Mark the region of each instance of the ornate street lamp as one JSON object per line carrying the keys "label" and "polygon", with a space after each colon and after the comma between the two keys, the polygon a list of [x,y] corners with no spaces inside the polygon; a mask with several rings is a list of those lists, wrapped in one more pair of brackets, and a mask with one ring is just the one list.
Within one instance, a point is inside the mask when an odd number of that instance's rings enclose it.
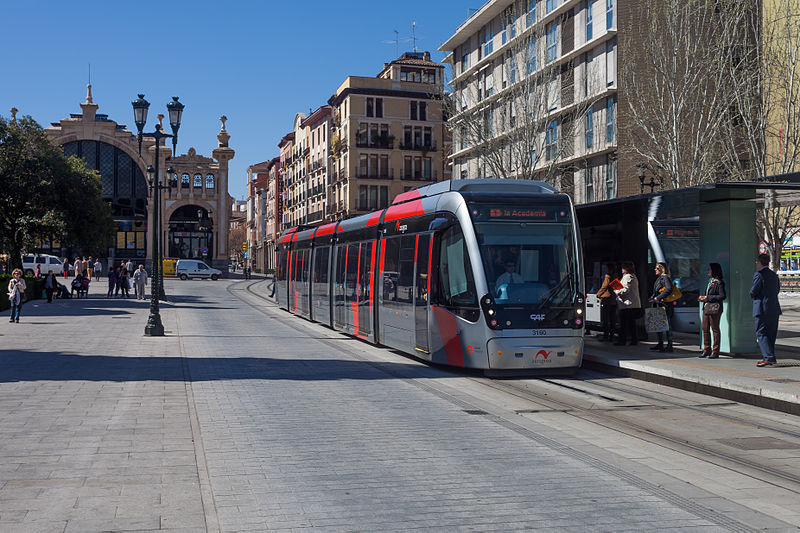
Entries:
{"label": "ornate street lamp", "polygon": [[650,193],[653,193],[656,186],[661,186],[662,184],[661,178],[656,179],[657,176],[651,175],[649,179],[649,182],[645,182],[645,172],[647,165],[643,163],[637,163],[636,165],[638,173],[638,177],[640,182],[640,193],[644,195],[644,190],[645,186],[650,186]]}
{"label": "ornate street lamp", "polygon": [[184,105],[178,102],[178,97],[173,97],[173,101],[167,104],[171,126],[173,131],[172,135],[163,132],[160,123],[155,124],[155,131],[150,133],[143,133],[150,104],[144,98],[144,94],[138,94],[138,98],[132,102],[139,146],[139,152],[141,156],[141,146],[143,137],[148,137],[155,140],[155,166],[148,166],[147,170],[150,186],[153,191],[153,227],[152,236],[153,258],[150,313],[145,330],[145,336],[164,336],[164,329],[159,310],[159,298],[163,298],[162,255],[161,236],[160,195],[161,189],[169,187],[169,181],[166,186],[162,184],[159,172],[159,150],[162,138],[173,138],[173,154],[177,144],[177,134],[180,126]]}

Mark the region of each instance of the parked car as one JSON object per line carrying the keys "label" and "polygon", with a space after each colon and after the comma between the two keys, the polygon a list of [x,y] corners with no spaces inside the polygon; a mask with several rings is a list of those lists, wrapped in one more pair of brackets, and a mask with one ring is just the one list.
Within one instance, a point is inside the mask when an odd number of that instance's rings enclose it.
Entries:
{"label": "parked car", "polygon": [[22,256],[23,270],[24,274],[29,275],[33,275],[37,265],[41,265],[41,275],[45,276],[50,269],[56,274],[61,274],[63,271],[63,262],[57,257],[52,255],[44,254],[34,255],[36,254],[26,254]]}
{"label": "parked car", "polygon": [[177,261],[175,268],[176,275],[181,279],[184,280],[195,277],[206,278],[211,278],[212,280],[216,280],[222,277],[222,271],[218,269],[210,267],[202,261],[187,259],[182,259]]}

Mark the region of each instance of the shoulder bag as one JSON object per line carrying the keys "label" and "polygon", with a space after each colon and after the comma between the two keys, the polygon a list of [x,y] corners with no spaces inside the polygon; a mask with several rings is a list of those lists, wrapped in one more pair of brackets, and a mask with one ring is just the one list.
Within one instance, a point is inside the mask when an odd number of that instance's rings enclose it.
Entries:
{"label": "shoulder bag", "polygon": [[703,313],[706,315],[716,315],[721,313],[721,304],[717,302],[705,302],[703,309]]}

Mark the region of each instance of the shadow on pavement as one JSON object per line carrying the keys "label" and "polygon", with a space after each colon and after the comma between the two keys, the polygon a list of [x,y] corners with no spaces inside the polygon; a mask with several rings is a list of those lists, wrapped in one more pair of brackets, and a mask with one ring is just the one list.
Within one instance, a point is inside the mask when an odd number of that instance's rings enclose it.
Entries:
{"label": "shadow on pavement", "polygon": [[[143,381],[204,381],[250,379],[311,381],[324,380],[370,380],[408,378],[426,378],[459,377],[444,370],[403,363],[371,363],[359,361],[323,359],[282,359],[251,357],[201,358],[161,357],[87,356],[53,351],[49,352],[33,352],[13,350],[0,350],[0,382],[41,381],[107,381],[120,382]],[[183,370],[185,361],[188,374]]]}

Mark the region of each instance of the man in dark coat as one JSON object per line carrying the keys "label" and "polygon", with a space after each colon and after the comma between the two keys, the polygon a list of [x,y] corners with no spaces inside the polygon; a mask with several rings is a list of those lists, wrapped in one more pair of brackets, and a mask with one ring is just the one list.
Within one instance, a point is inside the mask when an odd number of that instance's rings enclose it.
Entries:
{"label": "man in dark coat", "polygon": [[754,275],[750,294],[753,299],[753,315],[756,321],[756,338],[764,359],[756,364],[760,367],[776,365],[775,348],[779,318],[781,310],[778,300],[778,296],[780,289],[780,283],[777,275],[769,268],[770,258],[769,254],[760,254],[756,262],[757,270]]}

